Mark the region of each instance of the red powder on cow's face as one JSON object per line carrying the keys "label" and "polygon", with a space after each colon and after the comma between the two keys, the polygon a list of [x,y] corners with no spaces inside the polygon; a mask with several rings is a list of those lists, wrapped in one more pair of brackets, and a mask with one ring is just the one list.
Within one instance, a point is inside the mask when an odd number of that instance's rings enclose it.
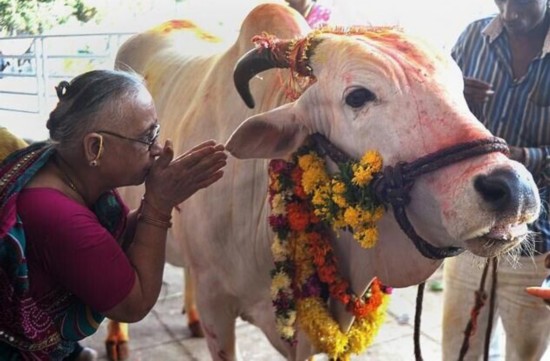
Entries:
{"label": "red powder on cow's face", "polygon": [[[394,58],[402,65],[404,69],[408,68],[418,70],[423,69],[430,73],[435,69],[430,59],[432,58],[420,51],[408,41],[399,36],[387,36],[389,37],[379,38],[380,42],[388,45],[388,49],[393,49]],[[411,65],[406,66],[407,63]]]}

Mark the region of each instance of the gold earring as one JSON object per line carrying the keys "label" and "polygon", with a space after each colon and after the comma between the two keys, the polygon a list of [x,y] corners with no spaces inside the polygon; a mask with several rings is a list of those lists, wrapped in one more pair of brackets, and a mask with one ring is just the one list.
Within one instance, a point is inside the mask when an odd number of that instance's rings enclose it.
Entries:
{"label": "gold earring", "polygon": [[88,163],[92,167],[97,167],[98,165],[98,161],[101,156],[103,149],[103,137],[100,137],[100,142],[98,152],[94,159]]}
{"label": "gold earring", "polygon": [[97,154],[95,158],[97,161],[101,157],[103,150],[103,138],[101,135],[100,140],[99,149]]}

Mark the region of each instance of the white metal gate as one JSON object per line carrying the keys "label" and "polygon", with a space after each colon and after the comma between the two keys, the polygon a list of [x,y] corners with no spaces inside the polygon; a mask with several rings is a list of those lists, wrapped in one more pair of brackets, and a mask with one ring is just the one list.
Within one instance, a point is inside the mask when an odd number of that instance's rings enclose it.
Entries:
{"label": "white metal gate", "polygon": [[113,69],[115,53],[122,42],[134,33],[95,33],[91,34],[52,35],[5,37],[0,37],[0,111],[7,111],[36,114],[44,116],[52,109],[57,100],[55,93],[54,86],[63,80],[69,80],[80,73],[94,69]]}

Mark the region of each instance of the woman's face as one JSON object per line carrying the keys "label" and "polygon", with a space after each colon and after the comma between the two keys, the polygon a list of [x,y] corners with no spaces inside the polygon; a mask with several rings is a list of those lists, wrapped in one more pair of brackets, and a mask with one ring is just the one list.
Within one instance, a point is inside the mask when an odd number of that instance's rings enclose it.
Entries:
{"label": "woman's face", "polygon": [[117,114],[123,116],[116,126],[108,130],[106,125],[101,131],[97,132],[103,136],[104,156],[102,164],[105,175],[113,187],[117,187],[129,185],[135,185],[143,183],[156,157],[160,156],[162,149],[158,137],[160,128],[155,107],[151,95],[144,87],[137,97],[120,105],[120,109],[115,110]]}
{"label": "woman's face", "polygon": [[499,9],[500,16],[507,31],[512,34],[517,35],[526,35],[534,29],[537,25],[541,24],[545,17],[548,6],[548,0],[495,0],[495,3]]}

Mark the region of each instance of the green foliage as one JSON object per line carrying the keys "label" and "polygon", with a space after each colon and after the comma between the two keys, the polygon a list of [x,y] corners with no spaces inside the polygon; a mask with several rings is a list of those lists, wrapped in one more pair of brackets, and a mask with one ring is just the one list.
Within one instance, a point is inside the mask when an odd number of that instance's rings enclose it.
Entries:
{"label": "green foliage", "polygon": [[10,36],[14,36],[20,34],[40,34],[58,24],[63,24],[73,17],[79,21],[86,22],[92,19],[97,13],[97,9],[87,4],[85,0],[0,0],[0,34]]}

